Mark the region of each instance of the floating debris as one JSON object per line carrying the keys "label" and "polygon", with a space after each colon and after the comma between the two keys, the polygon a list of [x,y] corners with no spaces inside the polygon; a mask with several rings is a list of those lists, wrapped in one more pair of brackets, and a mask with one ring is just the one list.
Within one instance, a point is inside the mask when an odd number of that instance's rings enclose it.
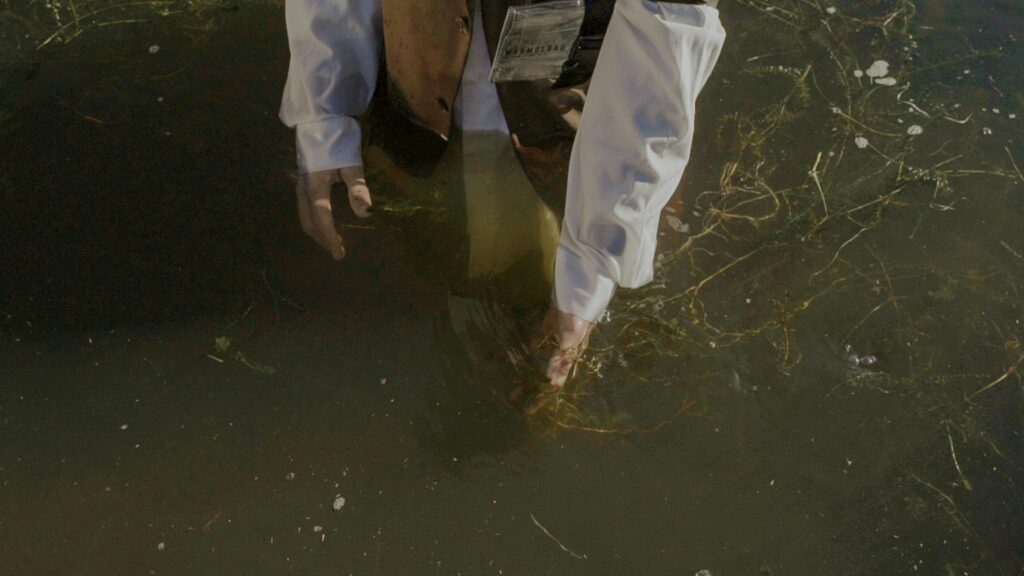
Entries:
{"label": "floating debris", "polygon": [[859,366],[866,366],[864,367],[872,366],[877,363],[877,356],[870,355],[860,356],[856,354],[851,354],[848,358],[851,364]]}
{"label": "floating debris", "polygon": [[163,543],[162,541],[157,544],[157,548],[159,551],[163,551],[165,548],[166,547],[164,541]]}
{"label": "floating debris", "polygon": [[676,231],[682,233],[689,233],[690,229],[689,225],[683,222],[678,218],[671,215],[667,215],[666,220],[671,228]]}
{"label": "floating debris", "polygon": [[860,136],[855,138],[855,144],[859,149],[864,149],[868,146],[869,142],[867,138]]}
{"label": "floating debris", "polygon": [[151,45],[148,50],[150,54],[154,54],[158,53],[160,49],[159,45]]}
{"label": "floating debris", "polygon": [[295,477],[295,473],[293,472],[288,472],[285,477],[286,480],[293,480]]}
{"label": "floating debris", "polygon": [[874,80],[875,85],[876,84],[887,86],[892,86],[896,85],[897,81],[894,77],[885,77],[883,78],[878,78]]}
{"label": "floating debris", "polygon": [[127,424],[122,424],[120,427],[121,430],[127,430],[128,426]]}
{"label": "floating debris", "polygon": [[346,502],[345,498],[339,494],[335,498],[332,504],[332,509],[335,511],[340,511],[344,506]]}
{"label": "floating debris", "polygon": [[323,531],[323,527],[319,525],[314,525],[313,528],[314,533],[319,533]]}
{"label": "floating debris", "polygon": [[884,60],[877,60],[864,72],[868,77],[875,78],[882,78],[888,76],[889,68],[889,63]]}
{"label": "floating debris", "polygon": [[991,128],[987,127],[983,127],[982,132],[985,135],[992,135],[993,132]]}
{"label": "floating debris", "polygon": [[919,135],[923,133],[923,128],[919,125],[915,124],[908,127],[907,132],[908,135],[915,136]]}

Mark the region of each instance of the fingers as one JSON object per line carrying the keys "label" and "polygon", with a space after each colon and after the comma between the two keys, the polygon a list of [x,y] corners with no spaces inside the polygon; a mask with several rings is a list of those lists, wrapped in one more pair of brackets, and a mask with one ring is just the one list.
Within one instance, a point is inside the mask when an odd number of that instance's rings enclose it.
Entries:
{"label": "fingers", "polygon": [[346,185],[350,207],[356,216],[362,218],[367,218],[371,216],[372,210],[372,198],[367,184],[365,178],[362,166],[351,166],[338,169],[340,178]]}
{"label": "fingers", "polygon": [[305,182],[303,178],[300,178],[296,186],[297,211],[301,227],[304,233],[308,236],[313,237],[314,233],[314,228],[310,204],[305,193]]}
{"label": "fingers", "polygon": [[[335,227],[330,196],[331,184],[335,181],[333,171],[317,172],[304,175],[300,181],[299,189],[300,217],[301,223],[303,210],[308,214],[310,230],[306,232],[322,247],[328,251],[335,260],[341,260],[345,255],[342,240]],[[305,208],[300,207],[305,199]]]}

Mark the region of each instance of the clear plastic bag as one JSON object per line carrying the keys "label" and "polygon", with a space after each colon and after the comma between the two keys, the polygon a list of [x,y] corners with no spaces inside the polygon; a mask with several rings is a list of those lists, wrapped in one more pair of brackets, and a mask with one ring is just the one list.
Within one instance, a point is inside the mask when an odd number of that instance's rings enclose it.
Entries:
{"label": "clear plastic bag", "polygon": [[561,73],[562,65],[568,58],[584,17],[583,0],[559,0],[557,1],[509,8],[498,44],[490,76],[491,82],[532,80],[557,78]]}

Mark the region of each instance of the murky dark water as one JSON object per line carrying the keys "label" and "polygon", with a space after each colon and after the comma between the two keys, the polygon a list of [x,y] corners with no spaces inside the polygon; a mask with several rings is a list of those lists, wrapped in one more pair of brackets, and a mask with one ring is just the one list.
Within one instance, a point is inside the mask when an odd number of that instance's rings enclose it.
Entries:
{"label": "murky dark water", "polygon": [[[368,223],[339,213],[350,256],[335,264],[301,235],[294,212],[292,135],[274,117],[288,61],[280,6],[149,3],[89,14],[108,5],[1,4],[0,17],[0,248],[0,574],[575,574],[852,575],[907,574],[1019,576],[1024,568],[1024,327],[1023,176],[1021,6],[1015,1],[840,2],[832,14],[820,2],[747,0],[721,3],[730,42],[702,102],[695,153],[680,195],[666,214],[658,278],[650,288],[619,295],[565,396],[530,419],[505,398],[514,387],[537,377],[522,346],[548,295],[545,261],[557,224],[554,214],[518,183],[506,148],[485,139],[453,147],[433,178],[411,179],[371,149],[367,165],[383,210]],[[872,84],[882,59],[895,85]]]}

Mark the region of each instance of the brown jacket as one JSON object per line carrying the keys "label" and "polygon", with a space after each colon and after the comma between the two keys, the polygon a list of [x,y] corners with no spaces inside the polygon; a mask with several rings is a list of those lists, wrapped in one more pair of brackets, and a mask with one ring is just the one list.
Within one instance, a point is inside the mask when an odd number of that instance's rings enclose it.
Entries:
{"label": "brown jacket", "polygon": [[[382,0],[382,7],[388,102],[413,122],[444,140],[448,139],[453,127],[452,108],[460,86],[471,40],[473,15],[476,1],[483,1],[482,16],[488,48],[493,56],[508,7],[528,3],[527,0]],[[532,82],[509,82],[498,84],[498,94],[510,131],[518,136],[524,147],[518,154],[528,175],[541,196],[557,207],[564,192],[569,153],[574,131],[561,117],[570,101],[582,108],[582,100],[569,98],[569,91],[550,90],[551,81]]]}

